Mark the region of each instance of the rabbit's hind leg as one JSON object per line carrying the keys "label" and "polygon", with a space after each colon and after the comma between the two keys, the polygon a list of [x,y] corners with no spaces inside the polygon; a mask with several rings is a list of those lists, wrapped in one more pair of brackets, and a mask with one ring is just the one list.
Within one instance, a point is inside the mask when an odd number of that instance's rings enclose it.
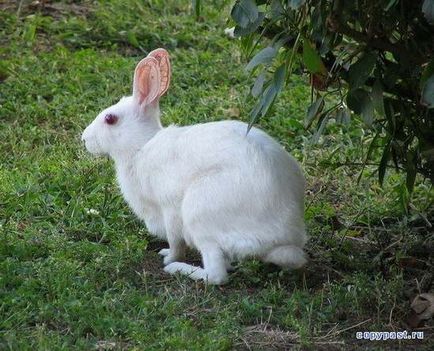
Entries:
{"label": "rabbit's hind leg", "polygon": [[195,266],[181,262],[174,262],[167,265],[164,269],[166,272],[172,274],[179,273],[186,275],[195,280],[203,280],[209,284],[213,284],[218,285],[223,284],[227,281],[228,275],[226,268],[226,260],[221,249],[215,246],[207,247],[201,250],[204,268]]}
{"label": "rabbit's hind leg", "polygon": [[283,268],[297,269],[302,267],[307,261],[306,256],[303,250],[299,247],[292,245],[281,245],[273,248],[262,258],[264,262],[270,262],[280,266]]}

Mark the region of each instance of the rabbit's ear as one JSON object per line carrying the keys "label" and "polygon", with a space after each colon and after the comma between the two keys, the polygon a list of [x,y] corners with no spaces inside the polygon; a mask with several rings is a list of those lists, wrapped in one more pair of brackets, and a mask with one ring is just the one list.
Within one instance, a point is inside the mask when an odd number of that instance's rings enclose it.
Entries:
{"label": "rabbit's ear", "polygon": [[168,89],[170,84],[171,74],[171,67],[168,53],[164,48],[160,48],[152,51],[148,54],[148,57],[154,57],[158,62],[160,70],[160,91],[159,95],[162,96]]}
{"label": "rabbit's ear", "polygon": [[139,104],[145,106],[151,103],[160,96],[160,72],[158,62],[155,58],[151,57],[146,57],[140,61],[136,67],[134,76],[133,91],[133,97],[137,100]]}

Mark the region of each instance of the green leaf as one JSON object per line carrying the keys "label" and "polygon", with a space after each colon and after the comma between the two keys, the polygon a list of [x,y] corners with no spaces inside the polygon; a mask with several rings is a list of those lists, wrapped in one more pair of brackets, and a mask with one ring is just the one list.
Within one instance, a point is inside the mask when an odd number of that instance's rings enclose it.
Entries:
{"label": "green leaf", "polygon": [[382,186],[384,181],[384,178],[389,160],[391,155],[391,147],[390,149],[391,144],[391,140],[389,138],[384,148],[383,152],[378,169],[379,179],[380,186]]}
{"label": "green leaf", "polygon": [[257,29],[262,23],[266,15],[262,12],[260,12],[256,21],[248,24],[248,25],[244,28],[238,25],[235,26],[234,32],[234,36],[237,37],[245,36],[252,33],[256,31]]}
{"label": "green leaf", "polygon": [[324,130],[326,125],[327,125],[328,121],[329,118],[328,113],[323,113],[325,114],[322,114],[319,120],[317,129],[313,136],[311,140],[313,143],[317,143]]}
{"label": "green leaf", "polygon": [[32,44],[34,40],[36,35],[36,24],[32,22],[26,24],[23,34],[23,39],[28,42]]}
{"label": "green leaf", "polygon": [[371,98],[375,109],[380,115],[384,115],[385,113],[384,106],[383,89],[381,84],[379,80],[376,80],[372,88],[371,94]]}
{"label": "green leaf", "polygon": [[259,114],[264,117],[273,103],[276,97],[279,93],[283,87],[285,81],[286,69],[285,64],[283,64],[277,68],[271,81],[268,87],[264,91],[260,99],[255,106],[251,113],[251,118],[248,129],[249,131],[258,118]]}
{"label": "green leaf", "polygon": [[273,80],[272,83],[265,89],[261,98],[257,103],[254,109],[252,110],[251,115],[251,119],[249,123],[248,130],[249,131],[253,125],[257,120],[260,112],[262,117],[266,114],[269,108],[274,100],[276,96],[276,91],[274,87]]}
{"label": "green leaf", "polygon": [[366,165],[370,158],[373,151],[376,146],[377,139],[379,138],[380,134],[380,132],[377,132],[371,142],[368,148],[368,149],[365,160],[364,161],[358,177],[357,179],[357,183],[358,185],[360,181],[363,174],[363,171],[366,166]]}
{"label": "green leaf", "polygon": [[194,12],[197,20],[200,16],[201,4],[201,0],[192,0],[192,5],[194,9]]}
{"label": "green leaf", "polygon": [[249,124],[248,130],[250,130],[251,126],[255,123],[260,113],[262,117],[266,114],[277,94],[277,93],[274,86],[273,81],[271,83],[264,91],[261,98],[257,103],[255,107],[251,113],[251,120]]}
{"label": "green leaf", "polygon": [[129,43],[133,46],[137,48],[141,47],[136,36],[134,32],[130,30],[130,31],[127,32],[127,38]]}
{"label": "green leaf", "polygon": [[362,109],[361,113],[363,120],[368,127],[372,127],[374,111],[374,107],[371,99],[368,95],[367,99],[364,99],[362,103]]}
{"label": "green leaf", "polygon": [[425,17],[430,24],[434,24],[434,0],[424,0],[424,2],[422,6],[422,12],[423,12]]}
{"label": "green leaf", "polygon": [[257,65],[271,62],[274,57],[276,56],[277,52],[276,48],[270,47],[266,47],[257,53],[251,60],[247,65],[245,68],[247,71],[251,70],[257,66]]}
{"label": "green leaf", "polygon": [[320,73],[324,74],[326,73],[326,69],[323,63],[321,58],[310,42],[306,39],[304,39],[303,42],[303,62],[306,67],[310,72],[311,73],[315,74],[316,73]]}
{"label": "green leaf", "polygon": [[397,0],[390,0],[389,2],[384,9],[386,10],[384,11],[387,11],[392,7],[399,1]]}
{"label": "green leaf", "polygon": [[348,125],[350,122],[350,111],[345,107],[340,107],[338,111],[335,118],[336,119],[336,123],[344,125]]}
{"label": "green leaf", "polygon": [[415,181],[417,172],[416,167],[416,155],[415,151],[409,150],[407,151],[406,160],[406,168],[405,166],[406,174],[406,186],[409,193],[411,194],[413,191]]}
{"label": "green leaf", "polygon": [[274,85],[277,92],[278,93],[280,92],[283,86],[285,80],[286,72],[286,68],[285,64],[281,64],[276,70],[274,76]]}
{"label": "green leaf", "polygon": [[235,4],[231,11],[231,15],[233,19],[237,24],[243,28],[245,28],[250,24],[248,23],[253,23],[257,20],[258,16],[258,9],[254,0],[241,0]]}
{"label": "green leaf", "polygon": [[399,191],[399,196],[402,207],[406,213],[407,215],[408,213],[408,208],[410,200],[410,195],[408,190],[406,184],[403,183],[398,187]]}
{"label": "green leaf", "polygon": [[3,60],[1,61],[0,62],[0,82],[6,80],[10,73],[9,72],[9,66],[7,61]]}
{"label": "green leaf", "polygon": [[429,108],[429,109],[434,108],[434,75],[432,75],[426,82],[422,92],[422,96],[421,103]]}
{"label": "green leaf", "polygon": [[296,10],[300,7],[305,3],[305,0],[289,0],[288,3],[288,4],[292,9]]}
{"label": "green leaf", "polygon": [[349,108],[357,114],[362,116],[363,120],[367,126],[371,127],[373,120],[374,107],[371,99],[369,95],[365,90],[361,89],[357,89],[353,90],[350,90],[347,96],[347,103]]}
{"label": "green leaf", "polygon": [[363,85],[366,81],[372,72],[375,66],[377,58],[377,54],[373,53],[374,52],[370,52],[363,55],[357,62],[352,65],[349,70],[349,83],[351,89],[357,88]]}
{"label": "green leaf", "polygon": [[264,92],[263,97],[263,102],[261,111],[261,115],[264,116],[267,112],[277,94],[277,92],[273,83],[271,84],[270,84]]}
{"label": "green leaf", "polygon": [[262,117],[265,116],[275,99],[282,89],[285,78],[285,65],[283,64],[275,71],[272,82],[266,90],[263,95],[263,102],[261,112]]}
{"label": "green leaf", "polygon": [[247,53],[247,52],[251,53],[253,50],[255,46],[254,36],[253,35],[250,35],[246,36],[241,36],[240,39],[240,46],[243,52]]}
{"label": "green leaf", "polygon": [[259,99],[255,105],[255,106],[251,112],[250,115],[251,118],[249,123],[248,130],[250,130],[250,129],[256,121],[262,108],[263,104],[263,100],[261,99]]}
{"label": "green leaf", "polygon": [[355,89],[349,91],[347,97],[347,104],[350,109],[357,114],[361,115],[363,109],[363,105],[365,104],[367,99],[369,99],[368,93],[364,90],[362,89]]}
{"label": "green leaf", "polygon": [[319,114],[322,110],[324,106],[324,101],[323,97],[319,97],[316,101],[311,104],[308,108],[305,119],[305,129],[309,128],[313,121]]}
{"label": "green leaf", "polygon": [[285,12],[280,0],[272,0],[270,6],[271,16],[273,20],[275,20],[281,17]]}
{"label": "green leaf", "polygon": [[253,97],[258,97],[261,93],[263,89],[263,85],[265,81],[266,77],[266,76],[265,72],[262,72],[262,73],[258,75],[253,86],[251,90],[251,93]]}

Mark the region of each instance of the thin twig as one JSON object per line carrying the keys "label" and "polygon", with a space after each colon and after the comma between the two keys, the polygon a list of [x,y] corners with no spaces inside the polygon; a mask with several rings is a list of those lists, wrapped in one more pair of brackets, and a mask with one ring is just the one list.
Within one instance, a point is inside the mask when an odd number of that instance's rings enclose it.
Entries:
{"label": "thin twig", "polygon": [[392,322],[392,318],[393,312],[396,306],[396,299],[394,299],[394,302],[389,314],[389,324],[392,328],[393,327]]}
{"label": "thin twig", "polygon": [[319,339],[323,339],[324,338],[338,335],[346,331],[353,329],[370,321],[371,321],[371,318],[370,318],[366,320],[358,323],[354,325],[337,331],[329,335],[329,333],[328,332],[325,336],[321,336],[317,338]]}
{"label": "thin twig", "polygon": [[431,223],[425,215],[421,212],[411,203],[409,205],[412,210],[416,212],[417,212],[417,213],[425,222],[429,228],[432,228],[432,224]]}
{"label": "thin twig", "polygon": [[19,18],[21,11],[22,5],[24,0],[20,0],[16,14],[17,22],[19,19]]}

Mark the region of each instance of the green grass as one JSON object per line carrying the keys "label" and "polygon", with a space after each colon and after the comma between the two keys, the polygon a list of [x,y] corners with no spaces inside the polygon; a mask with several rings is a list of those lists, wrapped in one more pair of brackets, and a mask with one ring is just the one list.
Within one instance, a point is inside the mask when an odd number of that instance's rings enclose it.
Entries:
{"label": "green grass", "polygon": [[[405,330],[410,299],[415,293],[432,291],[433,235],[424,218],[432,221],[433,190],[429,184],[419,179],[409,214],[402,211],[402,177],[390,171],[383,189],[377,185],[373,167],[366,166],[360,185],[356,180],[361,167],[350,164],[362,162],[371,136],[355,119],[348,127],[329,125],[317,144],[312,142],[312,132],[303,129],[304,112],[309,103],[309,89],[303,80],[295,78],[273,109],[270,118],[260,121],[261,127],[280,141],[302,164],[308,179],[306,219],[311,237],[308,246],[311,261],[304,271],[286,272],[256,261],[239,262],[228,284],[222,287],[212,287],[181,277],[172,277],[164,274],[157,250],[165,245],[148,236],[145,228],[127,208],[115,183],[112,165],[108,160],[89,157],[80,142],[80,133],[99,111],[131,91],[132,72],[139,59],[155,47],[166,47],[172,55],[173,81],[167,97],[162,98],[163,124],[188,124],[232,118],[247,120],[252,103],[247,93],[252,79],[244,72],[245,58],[240,55],[237,42],[223,36],[230,8],[223,1],[214,6],[205,2],[201,20],[195,21],[189,1],[112,1],[46,2],[46,6],[8,1],[0,3],[0,56],[0,139],[0,350],[213,350],[248,349],[263,350],[297,348],[320,349],[397,348],[398,342],[355,342],[355,331]],[[401,343],[403,348],[429,349],[433,342],[431,321],[425,331],[425,340]],[[198,261],[193,252],[190,259]]]}

